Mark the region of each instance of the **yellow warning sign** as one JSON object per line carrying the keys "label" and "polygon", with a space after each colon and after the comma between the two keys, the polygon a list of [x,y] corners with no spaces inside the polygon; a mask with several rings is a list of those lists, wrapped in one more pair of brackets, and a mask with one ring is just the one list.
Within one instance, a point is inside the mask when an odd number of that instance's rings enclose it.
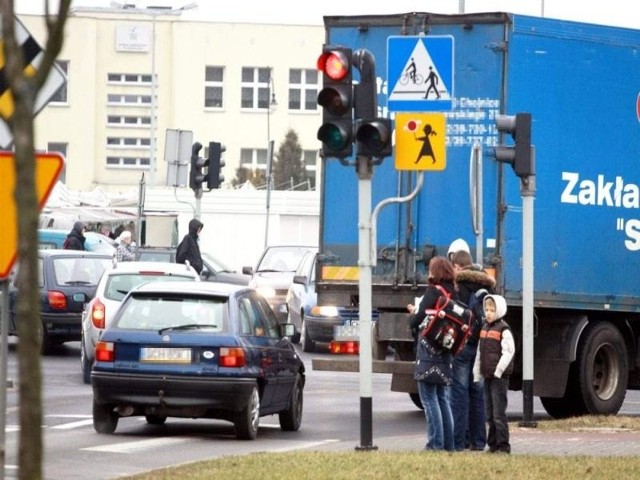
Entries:
{"label": "yellow warning sign", "polygon": [[[0,280],[8,276],[17,256],[17,210],[14,193],[16,187],[15,160],[12,152],[0,152],[0,206],[0,223],[4,226],[0,231]],[[35,185],[39,208],[42,209],[57,180],[64,165],[64,159],[59,153],[41,153],[36,155]]]}
{"label": "yellow warning sign", "polygon": [[395,169],[400,170],[426,170],[441,171],[446,168],[446,118],[444,113],[397,113],[395,117]]}

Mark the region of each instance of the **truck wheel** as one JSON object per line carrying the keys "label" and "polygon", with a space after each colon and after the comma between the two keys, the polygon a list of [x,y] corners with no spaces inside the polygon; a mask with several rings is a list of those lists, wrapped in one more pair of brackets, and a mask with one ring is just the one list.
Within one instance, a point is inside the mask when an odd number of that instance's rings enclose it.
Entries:
{"label": "truck wheel", "polygon": [[[301,339],[301,332],[296,329],[296,333],[291,338],[291,342],[294,344],[299,344]],[[288,304],[287,307],[289,312],[288,314],[287,323],[290,324],[295,325],[295,321],[294,323],[291,313],[291,309],[290,311]]]}
{"label": "truck wheel", "polygon": [[419,393],[409,393],[409,395],[411,399],[414,404],[418,409],[423,410],[423,406],[420,398]]}
{"label": "truck wheel", "polygon": [[626,345],[620,332],[615,326],[608,322],[596,322],[588,325],[580,342],[576,363],[578,375],[578,386],[579,392],[588,413],[593,414],[616,414],[622,406],[626,393],[628,377],[628,357]]}
{"label": "truck wheel", "polygon": [[236,431],[237,438],[243,440],[252,440],[256,438],[258,432],[259,422],[259,417],[260,401],[257,386],[254,386],[251,393],[249,400],[245,408],[238,412],[234,412],[234,420],[233,420]]}

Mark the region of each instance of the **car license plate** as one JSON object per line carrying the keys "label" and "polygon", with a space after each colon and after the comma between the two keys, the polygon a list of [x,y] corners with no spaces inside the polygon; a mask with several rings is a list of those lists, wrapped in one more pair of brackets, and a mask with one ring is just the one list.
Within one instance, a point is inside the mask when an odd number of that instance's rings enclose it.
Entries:
{"label": "car license plate", "polygon": [[187,348],[176,348],[154,347],[143,347],[141,350],[140,361],[146,363],[164,363],[187,364],[191,363],[192,357],[191,349]]}

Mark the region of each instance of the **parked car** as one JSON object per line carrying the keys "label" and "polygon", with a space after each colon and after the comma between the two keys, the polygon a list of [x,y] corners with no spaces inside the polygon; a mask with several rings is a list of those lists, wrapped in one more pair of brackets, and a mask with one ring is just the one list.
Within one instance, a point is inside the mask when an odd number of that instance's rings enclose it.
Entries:
{"label": "parked car", "polygon": [[156,281],[199,281],[200,277],[194,269],[183,264],[160,262],[115,262],[105,270],[97,286],[94,298],[88,303],[83,313],[82,322],[81,353],[81,365],[84,383],[90,384],[90,373],[95,357],[95,348],[104,329],[109,325],[126,294],[132,289],[141,284]]}
{"label": "parked car", "polygon": [[259,417],[277,414],[282,431],[298,431],[302,418],[305,367],[285,333],[291,336],[293,328],[288,325],[280,325],[266,301],[255,290],[239,285],[204,282],[154,282],[139,286],[127,295],[109,327],[104,332],[96,347],[96,361],[91,373],[93,393],[93,424],[97,433],[114,433],[121,417],[144,416],[149,424],[163,424],[168,417],[224,419],[233,422],[239,439],[254,439],[258,433]]}
{"label": "parked car", "polygon": [[[94,296],[99,279],[112,260],[111,255],[75,250],[44,249],[38,251],[38,264],[39,292],[42,327],[42,352],[48,354],[53,346],[71,341],[80,341],[81,335],[82,313],[86,303]],[[15,284],[18,265],[9,283],[9,323],[8,334],[18,336],[17,316],[15,311],[17,299],[20,293]]]}
{"label": "parked car", "polygon": [[[116,248],[115,241],[104,235],[97,232],[84,232],[85,239],[85,250],[112,255],[114,254]],[[64,242],[70,232],[66,230],[50,229],[38,229],[39,249],[62,249]]]}
{"label": "parked car", "polygon": [[[251,275],[246,275],[233,270],[218,259],[206,252],[202,252],[203,265],[203,269],[200,276],[203,281],[228,283],[243,285],[247,285],[251,279]],[[137,250],[137,259],[141,261],[161,261],[175,263],[175,259],[176,249],[169,247],[139,247]]]}
{"label": "parked car", "polygon": [[[304,352],[315,352],[317,342],[329,343],[335,340],[336,327],[352,332],[358,332],[359,318],[359,312],[357,307],[345,306],[317,306],[316,281],[316,261],[318,253],[314,251],[308,251],[303,257],[294,275],[292,283],[287,294],[286,300],[288,308],[288,316],[287,323],[293,324],[299,334],[293,341],[298,339]],[[372,313],[372,320],[377,320],[379,313],[375,309]]]}
{"label": "parked car", "polygon": [[279,245],[277,246],[270,246],[265,249],[260,257],[255,268],[248,266],[243,267],[242,273],[252,276],[249,286],[254,288],[266,298],[281,323],[287,322],[288,312],[286,298],[288,290],[292,283],[294,274],[306,252],[311,251],[317,252],[317,247],[297,245]]}

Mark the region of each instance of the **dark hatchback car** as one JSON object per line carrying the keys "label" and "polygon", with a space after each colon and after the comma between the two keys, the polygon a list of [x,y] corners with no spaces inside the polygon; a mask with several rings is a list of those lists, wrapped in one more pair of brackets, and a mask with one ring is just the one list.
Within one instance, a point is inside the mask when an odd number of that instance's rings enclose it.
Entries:
{"label": "dark hatchback car", "polygon": [[237,285],[201,282],[162,282],[141,285],[127,295],[111,324],[104,332],[96,347],[96,358],[91,374],[93,393],[93,423],[97,433],[114,433],[121,417],[144,416],[149,424],[163,424],[168,417],[223,419],[232,422],[239,439],[253,439],[257,436],[260,417],[277,414],[282,431],[297,431],[301,425],[305,379],[305,367],[285,333],[293,334],[290,325],[278,325],[276,318],[266,301],[253,289]]}
{"label": "dark hatchback car", "polygon": [[[70,341],[79,341],[81,337],[82,313],[87,302],[94,296],[99,279],[112,260],[112,256],[108,254],[101,254],[85,251],[46,249],[38,251],[38,282],[42,325],[42,351],[47,354],[52,347]],[[11,277],[9,288],[9,335],[18,335],[17,327],[16,304],[19,292],[15,285],[16,271]]]}

